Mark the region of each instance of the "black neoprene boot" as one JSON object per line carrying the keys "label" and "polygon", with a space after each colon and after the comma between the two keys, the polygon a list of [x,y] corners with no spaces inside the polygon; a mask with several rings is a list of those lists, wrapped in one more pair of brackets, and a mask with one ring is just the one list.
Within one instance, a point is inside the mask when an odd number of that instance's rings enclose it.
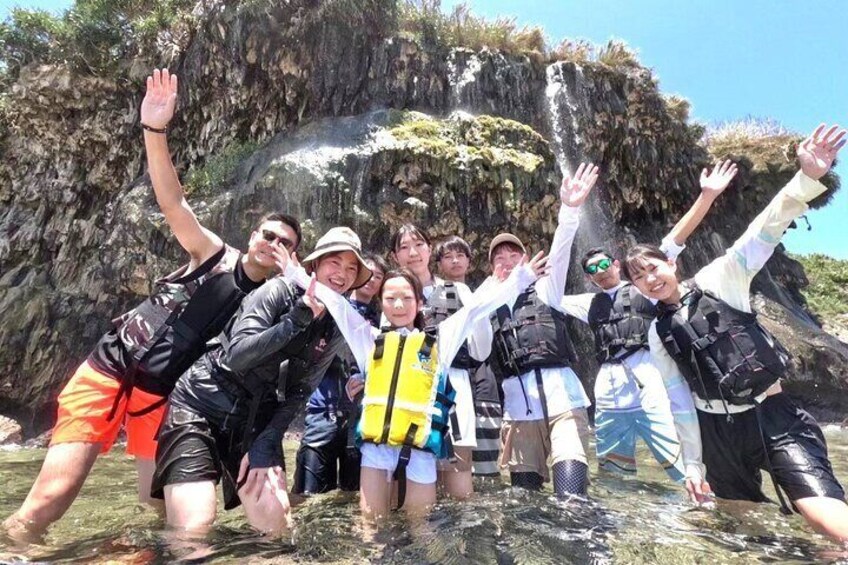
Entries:
{"label": "black neoprene boot", "polygon": [[571,460],[565,460],[557,463],[553,465],[553,474],[554,492],[558,497],[562,497],[570,495],[577,495],[584,496],[587,494],[588,480],[588,465],[579,461]]}
{"label": "black neoprene boot", "polygon": [[541,490],[544,480],[542,476],[534,472],[511,472],[510,474],[511,486],[536,491]]}

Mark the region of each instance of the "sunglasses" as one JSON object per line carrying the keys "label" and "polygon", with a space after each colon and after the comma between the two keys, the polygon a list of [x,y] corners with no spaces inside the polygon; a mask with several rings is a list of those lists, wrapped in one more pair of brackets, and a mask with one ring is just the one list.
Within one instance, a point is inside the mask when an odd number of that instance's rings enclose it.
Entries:
{"label": "sunglasses", "polygon": [[612,264],[612,260],[608,258],[604,258],[596,263],[588,265],[583,269],[588,275],[593,275],[600,271],[605,271],[609,269]]}
{"label": "sunglasses", "polygon": [[294,243],[288,239],[270,230],[264,229],[262,231],[262,238],[269,243],[278,242],[284,246],[287,250],[291,251],[294,245]]}

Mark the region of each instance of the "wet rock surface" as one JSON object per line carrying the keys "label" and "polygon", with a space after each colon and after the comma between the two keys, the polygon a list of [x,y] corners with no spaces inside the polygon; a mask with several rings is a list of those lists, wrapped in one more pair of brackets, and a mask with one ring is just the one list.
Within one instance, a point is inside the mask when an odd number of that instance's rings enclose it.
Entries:
{"label": "wet rock surface", "polygon": [[17,422],[10,418],[4,416],[0,416],[0,445],[16,444],[22,442],[22,428]]}
{"label": "wet rock surface", "polygon": [[[13,120],[0,146],[0,343],[0,411],[16,417],[30,434],[52,423],[57,392],[115,316],[144,298],[154,279],[186,260],[156,208],[145,167],[138,115],[144,74],[155,65],[167,65],[180,75],[181,91],[169,139],[180,175],[201,169],[230,145],[249,142],[257,147],[215,185],[188,197],[200,220],[234,246],[245,246],[253,223],[267,210],[283,209],[303,219],[307,249],[326,228],[343,223],[358,230],[366,247],[384,252],[392,229],[406,220],[426,225],[434,238],[457,233],[481,250],[498,230],[515,231],[534,250],[546,248],[555,227],[557,192],[563,171],[588,158],[600,165],[604,176],[585,211],[573,258],[591,245],[605,243],[617,251],[636,241],[659,241],[697,196],[700,169],[714,158],[739,158],[741,173],[691,241],[681,260],[684,272],[691,274],[723,251],[795,171],[790,159],[771,166],[777,155],[745,157],[745,147],[724,146],[710,150],[698,142],[699,133],[673,113],[646,69],[614,70],[602,64],[548,63],[535,56],[423,46],[407,38],[389,36],[378,1],[354,16],[330,12],[304,1],[260,9],[207,6],[197,30],[182,47],[133,62],[128,80],[78,76],[61,67],[27,67],[12,90]],[[785,341],[798,360],[786,387],[812,405],[835,411],[845,400],[848,347],[820,330],[806,313],[799,290],[806,282],[801,266],[779,251],[755,281],[754,290],[766,300],[765,316],[794,331]],[[578,370],[590,392],[595,371],[587,332],[575,326],[583,356]],[[583,275],[573,266],[568,292],[585,291]],[[485,257],[479,252],[472,263],[477,281],[483,276]]]}

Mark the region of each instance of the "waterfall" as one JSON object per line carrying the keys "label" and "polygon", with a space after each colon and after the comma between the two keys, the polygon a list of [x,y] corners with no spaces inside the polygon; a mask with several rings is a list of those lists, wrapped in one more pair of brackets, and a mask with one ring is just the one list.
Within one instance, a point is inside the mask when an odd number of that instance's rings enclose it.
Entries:
{"label": "waterfall", "polygon": [[482,63],[477,53],[469,50],[461,49],[453,49],[449,57],[447,63],[449,72],[448,79],[451,88],[448,108],[457,108],[462,106],[464,102],[464,95],[466,87],[475,82],[482,67]]}
{"label": "waterfall", "polygon": [[[585,86],[585,79],[582,68],[578,64],[558,62],[548,66],[546,70],[546,86],[545,91],[547,114],[554,152],[562,174],[574,173],[581,162],[599,158],[599,155],[584,155],[585,144],[581,134],[581,124],[592,119],[592,112]],[[602,167],[599,180],[583,209],[583,217],[576,239],[575,256],[571,259],[574,264],[584,252],[591,247],[610,247],[615,252],[615,237],[618,227],[609,219],[603,193],[605,187]],[[600,168],[602,163],[595,162]]]}

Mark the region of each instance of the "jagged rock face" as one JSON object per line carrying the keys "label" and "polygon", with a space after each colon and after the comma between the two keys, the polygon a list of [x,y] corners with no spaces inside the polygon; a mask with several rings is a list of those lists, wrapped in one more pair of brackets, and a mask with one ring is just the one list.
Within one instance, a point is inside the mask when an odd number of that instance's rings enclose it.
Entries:
{"label": "jagged rock face", "polygon": [[[427,227],[434,238],[458,232],[480,251],[472,264],[478,280],[485,269],[483,251],[496,230],[514,230],[533,250],[545,248],[554,230],[560,172],[587,158],[600,164],[604,176],[585,213],[571,265],[589,245],[605,243],[617,251],[636,240],[659,241],[697,195],[697,176],[711,157],[695,140],[690,127],[671,116],[650,75],[637,69],[624,74],[599,64],[545,63],[531,56],[443,49],[388,35],[394,2],[375,0],[355,15],[332,12],[338,4],[301,1],[258,9],[207,6],[198,28],[183,49],[140,58],[129,67],[129,82],[77,76],[57,67],[26,68],[13,90],[14,120],[0,148],[0,320],[0,408],[31,428],[50,424],[53,400],[64,381],[115,317],[149,293],[152,281],[186,260],[157,210],[146,178],[138,116],[144,73],[155,64],[166,64],[180,75],[181,92],[170,138],[180,172],[199,166],[229,144],[246,140],[262,142],[260,148],[241,163],[227,183],[189,198],[201,221],[235,246],[245,245],[254,222],[266,211],[282,208],[304,220],[306,250],[331,225],[344,224],[356,228],[369,248],[384,252],[392,229],[409,220]],[[744,165],[737,183],[718,205],[681,259],[690,274],[725,249],[781,185]],[[776,254],[754,286],[796,316],[804,316],[797,289],[804,284],[803,269],[782,254]],[[832,373],[847,365],[844,344],[817,335],[788,345],[801,352],[827,347],[830,354],[801,356],[793,382],[819,381],[820,363],[828,362]],[[578,370],[590,391],[595,372],[587,332],[575,326],[583,354]],[[568,290],[584,291],[584,278],[575,266]],[[844,378],[827,376],[828,391],[844,391]],[[440,119],[457,109],[504,118],[462,116]],[[814,400],[817,392],[802,385],[791,390]],[[386,108],[419,110],[428,115],[404,114]]]}

